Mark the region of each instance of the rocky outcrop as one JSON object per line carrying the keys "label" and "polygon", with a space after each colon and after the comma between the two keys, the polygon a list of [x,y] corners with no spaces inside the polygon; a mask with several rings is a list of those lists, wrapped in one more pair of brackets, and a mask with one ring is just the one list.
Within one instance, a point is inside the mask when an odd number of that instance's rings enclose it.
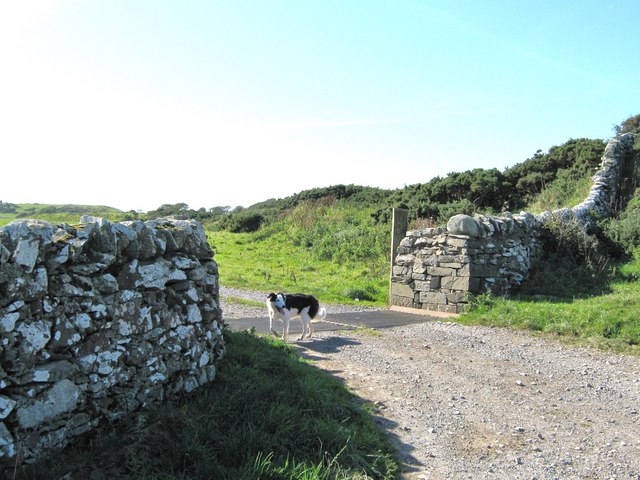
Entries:
{"label": "rocky outcrop", "polygon": [[454,313],[462,313],[468,301],[468,295],[489,292],[502,295],[519,286],[527,279],[530,270],[542,253],[541,228],[548,221],[575,222],[588,229],[595,219],[608,217],[612,214],[624,187],[625,166],[633,160],[633,146],[635,138],[633,134],[625,134],[610,141],[606,147],[600,167],[593,178],[593,183],[589,196],[577,206],[534,215],[524,212],[516,215],[506,212],[497,216],[469,215],[456,215],[449,220],[446,228],[434,228],[418,231],[409,231],[398,246],[392,268],[390,295],[390,303],[394,305]]}
{"label": "rocky outcrop", "polygon": [[0,229],[0,460],[18,458],[30,461],[47,449],[64,447],[73,437],[95,428],[101,421],[113,421],[143,406],[159,402],[181,392],[189,392],[216,378],[216,362],[224,352],[218,293],[218,270],[201,224],[193,221],[162,220],[115,223],[92,217],[83,217],[78,225],[55,225],[35,220],[16,221]]}

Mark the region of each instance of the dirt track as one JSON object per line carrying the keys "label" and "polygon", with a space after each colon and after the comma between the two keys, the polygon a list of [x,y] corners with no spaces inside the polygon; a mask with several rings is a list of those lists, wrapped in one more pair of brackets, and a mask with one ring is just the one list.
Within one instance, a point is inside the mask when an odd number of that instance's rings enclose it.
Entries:
{"label": "dirt track", "polygon": [[[371,331],[317,332],[313,340],[297,343],[303,355],[315,361],[315,365],[343,379],[354,393],[374,405],[378,422],[389,434],[401,453],[408,479],[640,479],[640,359],[562,345],[558,342],[500,328],[468,327],[440,320],[421,324]],[[265,309],[225,302],[223,310],[229,319],[265,315]],[[240,291],[225,293],[262,300],[265,294]]]}
{"label": "dirt track", "polygon": [[495,328],[467,327],[445,322],[430,323],[382,330],[376,333],[323,332],[312,342],[300,342],[302,354],[315,361],[316,365],[340,377],[357,394],[375,405],[379,423],[387,430],[402,453],[407,470],[406,479],[503,478],[552,479],[595,478],[640,479],[640,363],[637,358],[612,355],[593,350],[563,346],[555,341],[536,338],[524,333]]}

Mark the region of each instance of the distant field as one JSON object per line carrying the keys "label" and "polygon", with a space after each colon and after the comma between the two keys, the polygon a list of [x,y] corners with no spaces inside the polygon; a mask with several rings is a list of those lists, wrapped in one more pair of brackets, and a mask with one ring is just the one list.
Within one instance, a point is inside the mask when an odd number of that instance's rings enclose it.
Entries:
{"label": "distant field", "polygon": [[62,205],[32,203],[34,204],[0,204],[0,227],[14,220],[30,218],[44,220],[53,223],[77,223],[82,215],[90,215],[102,217],[114,221],[121,221],[131,214],[108,206],[80,205],[60,204]]}

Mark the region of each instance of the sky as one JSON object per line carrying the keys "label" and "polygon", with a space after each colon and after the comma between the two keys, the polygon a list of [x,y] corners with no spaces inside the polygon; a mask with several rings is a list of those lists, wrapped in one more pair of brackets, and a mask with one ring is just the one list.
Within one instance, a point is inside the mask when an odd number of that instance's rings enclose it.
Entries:
{"label": "sky", "polygon": [[640,112],[640,2],[580,0],[366,0],[0,0],[0,198],[3,202],[106,205],[125,210],[149,211],[163,204],[185,203],[192,207],[247,206],[272,198],[282,198],[307,189],[343,183],[394,189],[473,168],[506,168],[572,138],[612,138],[613,126]]}

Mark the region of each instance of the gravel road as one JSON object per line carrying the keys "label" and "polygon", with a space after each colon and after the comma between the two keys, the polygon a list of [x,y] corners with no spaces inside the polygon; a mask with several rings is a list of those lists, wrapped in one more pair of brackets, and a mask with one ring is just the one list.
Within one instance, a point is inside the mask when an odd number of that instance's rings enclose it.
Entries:
{"label": "gravel road", "polygon": [[[469,327],[443,321],[431,321],[422,324],[385,329],[372,333],[352,331],[320,332],[310,341],[297,343],[302,355],[314,361],[315,365],[342,379],[355,394],[373,405],[377,420],[398,448],[406,469],[405,479],[640,479],[640,359],[633,357],[616,355],[585,348],[570,347],[553,340],[534,337],[527,333],[487,327]],[[264,307],[249,313],[237,305],[222,300],[224,317],[265,315]],[[331,305],[332,313],[341,308],[353,309]]]}

